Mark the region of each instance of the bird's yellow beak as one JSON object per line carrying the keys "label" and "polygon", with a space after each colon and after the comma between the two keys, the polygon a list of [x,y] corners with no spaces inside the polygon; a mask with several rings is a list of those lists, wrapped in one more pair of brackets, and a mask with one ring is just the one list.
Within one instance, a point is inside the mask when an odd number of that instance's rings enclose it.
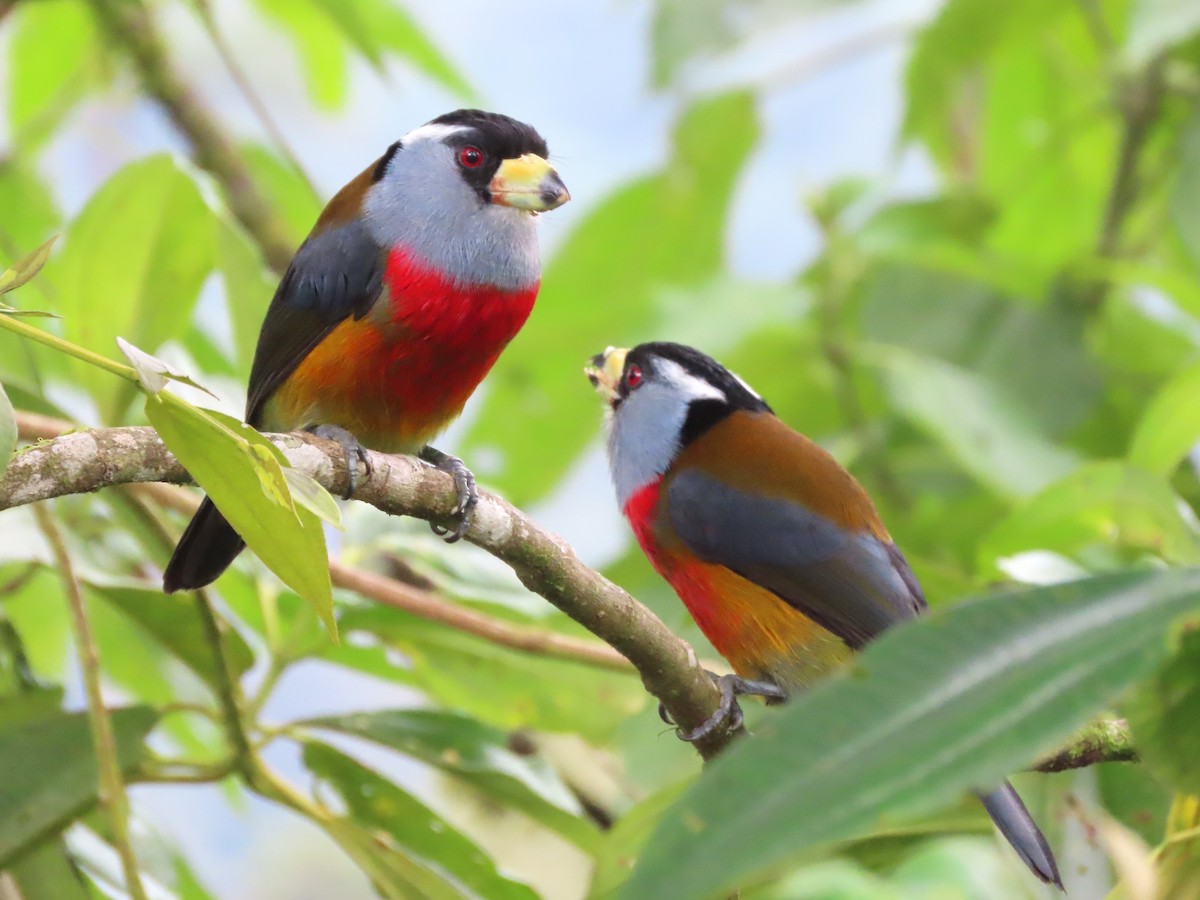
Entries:
{"label": "bird's yellow beak", "polygon": [[618,398],[618,389],[623,375],[625,360],[628,349],[609,347],[604,352],[593,356],[583,371],[595,389],[607,402],[611,403]]}
{"label": "bird's yellow beak", "polygon": [[570,200],[570,195],[555,169],[542,157],[529,153],[517,158],[507,159],[501,163],[489,185],[489,191],[492,203],[537,213],[554,209]]}

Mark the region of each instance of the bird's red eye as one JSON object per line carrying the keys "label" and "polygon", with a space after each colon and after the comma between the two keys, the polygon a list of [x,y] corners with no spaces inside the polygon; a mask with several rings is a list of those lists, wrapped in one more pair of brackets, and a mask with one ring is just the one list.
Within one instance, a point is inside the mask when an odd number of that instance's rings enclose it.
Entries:
{"label": "bird's red eye", "polygon": [[640,367],[633,365],[627,369],[625,377],[626,384],[629,389],[636,388],[642,381],[643,376]]}
{"label": "bird's red eye", "polygon": [[460,149],[459,160],[461,165],[465,168],[478,168],[484,162],[484,154],[479,148],[472,146],[467,146]]}

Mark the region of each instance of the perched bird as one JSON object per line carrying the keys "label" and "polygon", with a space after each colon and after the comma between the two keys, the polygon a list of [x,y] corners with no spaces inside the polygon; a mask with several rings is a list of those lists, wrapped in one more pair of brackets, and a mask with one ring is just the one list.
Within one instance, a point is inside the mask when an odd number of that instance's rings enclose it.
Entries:
{"label": "perched bird", "polygon": [[[778,701],[840,664],[889,626],[920,614],[927,607],[920,586],[900,550],[895,546],[864,489],[829,453],[779,420],[764,400],[739,378],[696,349],[672,343],[646,343],[629,350],[610,348],[592,359],[585,373],[607,402],[608,458],[619,504],[648,560],[676,591],[705,635],[738,674],[716,679],[722,691],[721,708],[713,719],[684,738],[693,741],[738,715],[735,694],[759,694]],[[980,797],[993,820],[1027,865],[1043,881],[1063,887],[1051,849],[1012,786],[1008,783]]]}
{"label": "perched bird", "polygon": [[[426,444],[462,411],[464,404],[531,313],[540,283],[540,259],[534,216],[568,201],[568,191],[548,161],[547,143],[531,126],[500,114],[466,109],[445,114],[403,136],[333,197],[298,250],[276,290],[261,329],[249,381],[246,421],[258,429],[272,431],[308,430],[340,442],[348,456],[352,492],[358,462],[367,463],[364,447],[391,453],[415,453],[453,474],[458,490],[457,527],[447,540],[461,538],[476,501],[474,478],[461,461]],[[200,588],[216,579],[245,546],[242,540],[207,498],[183,535],[164,573],[165,591]]]}

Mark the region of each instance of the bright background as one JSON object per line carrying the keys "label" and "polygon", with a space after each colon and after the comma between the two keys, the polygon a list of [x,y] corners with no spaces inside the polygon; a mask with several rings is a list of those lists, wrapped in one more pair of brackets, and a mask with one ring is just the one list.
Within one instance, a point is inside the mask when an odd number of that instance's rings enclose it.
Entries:
{"label": "bright background", "polygon": [[[789,422],[831,448],[868,486],[935,605],[1009,578],[1036,582],[1150,561],[1193,562],[1200,556],[1191,504],[1200,494],[1194,473],[1135,456],[1142,411],[1162,387],[1189,375],[1200,337],[1200,124],[1200,52],[1190,36],[1200,21],[1186,2],[825,2],[762,0],[411,3],[403,8],[425,43],[356,37],[325,0],[218,0],[211,20],[322,199],[327,197],[405,131],[457,105],[481,105],[531,122],[545,135],[573,202],[539,220],[547,264],[538,310],[440,447],[463,456],[487,486],[503,492],[658,612],[711,659],[713,653],[637,554],[612,501],[598,435],[601,411],[579,371],[585,358],[606,346],[669,338],[695,344],[735,366]],[[0,3],[0,97],[0,260],[18,256],[65,227],[63,250],[17,304],[106,317],[110,290],[82,277],[80,217],[108,179],[160,151],[186,158],[190,148],[78,0]],[[487,722],[538,733],[553,764],[620,812],[695,767],[695,757],[663,729],[626,679],[612,708],[544,716],[514,712],[312,654],[287,670],[264,708],[269,720],[415,705],[465,710]],[[259,799],[210,787],[144,786],[132,791],[142,837],[169,858],[178,847],[215,897],[370,897],[364,876],[311,824]],[[320,208],[234,80],[192,3],[154,4],[175,68],[240,145],[296,240]],[[969,835],[891,848],[886,866],[865,853],[840,857],[827,896],[919,896],[926,877],[959,885],[965,896],[1037,894],[1012,859],[974,819]],[[510,814],[505,818],[408,759],[343,742],[459,823],[511,871],[559,898],[582,896],[589,866],[583,854]],[[1104,855],[1086,841],[1068,791],[1157,839],[1168,794],[1144,773],[1103,769],[1030,784],[1031,806],[1056,841],[1073,896],[1098,896],[1111,878]],[[416,558],[444,592],[515,618],[564,627],[485,558],[349,504],[343,545],[354,559]],[[242,411],[245,369],[219,260],[193,278],[155,283],[141,302],[195,308],[188,322],[144,348],[197,376],[233,415]],[[63,414],[87,425],[140,420],[127,406],[114,414],[73,375],[0,334],[0,374],[16,406]],[[61,622],[34,615],[52,579],[1,598],[43,676],[66,680],[69,706],[82,706]],[[25,513],[0,514],[0,562],[47,558]],[[145,700],[144,679],[176,677],[158,658],[112,675],[113,696]],[[288,776],[304,778],[296,748],[274,746],[268,756]],[[118,573],[136,551],[105,546],[91,564]],[[1120,164],[1135,126],[1146,134],[1132,152],[1136,178],[1123,185]],[[511,684],[514,697],[554,675],[534,668]],[[106,659],[122,653],[120,625],[101,632]],[[68,505],[83,541],[95,507]],[[145,238],[132,230],[106,247],[110,255]],[[248,302],[265,307],[272,279],[265,275]],[[370,19],[386,0],[347,4]],[[1142,88],[1153,93],[1146,110],[1132,106]],[[218,188],[189,169],[212,198]],[[270,579],[252,560],[240,569]]]}

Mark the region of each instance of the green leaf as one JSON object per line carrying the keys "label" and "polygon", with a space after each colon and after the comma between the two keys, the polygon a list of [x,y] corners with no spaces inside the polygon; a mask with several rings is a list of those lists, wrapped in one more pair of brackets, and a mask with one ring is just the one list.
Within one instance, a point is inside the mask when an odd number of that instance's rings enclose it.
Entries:
{"label": "green leaf", "polygon": [[999,594],[931,612],[927,618],[896,627],[871,644],[851,668],[804,693],[715,762],[651,838],[624,895],[631,897],[670,896],[679,900],[719,896],[738,885],[756,880],[805,848],[837,842],[873,827],[888,813],[915,813],[948,801],[968,789],[990,785],[1067,738],[1122,689],[1152,669],[1167,654],[1166,630],[1179,617],[1200,609],[1200,570],[1113,574],[1055,587]]}
{"label": "green leaf", "polygon": [[1163,51],[1192,39],[1200,30],[1200,6],[1176,0],[1131,0],[1125,50],[1129,62],[1136,66],[1145,65]]}
{"label": "green leaf", "polygon": [[1200,745],[1200,631],[1194,623],[1180,634],[1177,651],[1153,676],[1144,683],[1122,707],[1128,719],[1139,754],[1162,782],[1183,794],[1200,794],[1200,760],[1195,749]]}
{"label": "green leaf", "polygon": [[416,22],[401,6],[389,0],[312,0],[326,11],[332,25],[341,31],[349,43],[367,59],[381,75],[385,73],[383,52],[390,50],[409,60],[414,66],[460,97],[473,98],[474,92],[465,78],[429,38],[423,34]]}
{"label": "green leaf", "polygon": [[[0,869],[44,837],[62,830],[69,822],[94,807],[98,798],[98,774],[86,713],[55,713],[0,732],[0,771],[7,773],[36,773],[36,777],[0,778]],[[156,722],[157,713],[148,707],[138,706],[110,710],[119,763],[123,771],[129,772],[140,760],[142,741]],[[0,707],[18,706],[27,701],[21,697],[0,701]]]}
{"label": "green leaf", "polygon": [[[225,300],[233,334],[238,370],[244,378],[248,378],[259,334],[268,305],[275,291],[276,280],[264,264],[261,254],[240,228],[231,223],[223,223],[217,233],[217,260],[225,290]],[[317,218],[314,212],[309,225]]]}
{"label": "green leaf", "polygon": [[620,815],[612,829],[604,836],[604,840],[596,856],[596,864],[588,896],[592,900],[614,896],[628,878],[638,856],[665,813],[675,804],[695,779],[688,779],[673,784],[655,793]]}
{"label": "green leaf", "polygon": [[148,393],[157,394],[170,381],[176,381],[198,389],[216,399],[212,392],[189,377],[174,371],[164,362],[142,350],[118,336],[115,341],[123,355],[129,360],[142,386]]}
{"label": "green leaf", "polygon": [[325,488],[307,474],[289,466],[282,469],[292,501],[339,530],[344,530],[340,509],[334,499]]}
{"label": "green leaf", "polygon": [[[356,636],[355,645],[330,648],[324,655],[328,660],[386,678],[414,685],[444,705],[506,729],[527,727],[541,730],[575,732],[597,744],[610,738],[615,727],[644,706],[646,696],[639,683],[628,675],[600,670],[574,662],[520,652],[397,610],[374,607],[345,610],[339,624],[346,634]],[[398,666],[388,651],[396,648],[402,653],[407,665]],[[383,646],[365,643],[375,637]],[[588,703],[579,703],[579,697],[588,697]]]}
{"label": "green leaf", "polygon": [[1009,394],[975,373],[929,358],[890,349],[873,357],[881,367],[893,407],[943,446],[964,470],[1002,497],[1013,499],[1028,496],[1068,473],[1077,463],[1071,453],[1050,443],[1039,432],[1029,413]]}
{"label": "green leaf", "polygon": [[1196,401],[1200,394],[1200,362],[1186,368],[1166,383],[1150,401],[1133,435],[1128,456],[1130,463],[1166,477],[1174,472],[1183,458],[1200,442],[1200,405]]}
{"label": "green leaf", "polygon": [[[386,869],[401,873],[402,885],[418,889],[401,896],[476,897],[491,900],[536,900],[536,894],[526,885],[505,878],[498,873],[493,862],[471,841],[410,795],[375,772],[329,746],[318,743],[305,743],[304,764],[317,776],[334,788],[348,808],[349,820],[342,820],[343,829],[351,822],[372,838],[375,853]],[[334,837],[340,837],[342,831],[333,830]]]}
{"label": "green leaf", "polygon": [[0,384],[0,476],[4,472],[15,451],[18,433],[14,410],[2,384]]}
{"label": "green leaf", "polygon": [[[129,585],[88,583],[88,589],[137,625],[182,662],[211,687],[219,689],[226,678],[219,672],[207,631],[194,597],[187,595],[165,595],[160,591]],[[225,656],[234,677],[239,677],[249,670],[254,662],[254,653],[235,629],[225,628],[223,634]]]}
{"label": "green leaf", "polygon": [[1013,511],[980,540],[978,554],[982,570],[990,576],[1001,559],[1034,550],[1046,550],[1077,558],[1090,548],[1114,546],[1123,552],[1127,563],[1134,563],[1146,554],[1153,554],[1168,562],[1178,564],[1200,564],[1200,537],[1192,524],[1179,513],[1183,502],[1163,478],[1116,461],[1087,463],[1063,479],[1052,484]]}
{"label": "green leaf", "polygon": [[19,259],[7,270],[0,274],[0,295],[10,292],[20,287],[35,277],[45,264],[59,235],[54,235],[40,246],[25,256]]}
{"label": "green leaf", "polygon": [[[170,157],[158,155],[125,166],[95,193],[67,231],[67,239],[54,269],[65,338],[101,354],[110,354],[119,334],[151,354],[169,338],[181,336],[189,323],[202,284],[213,267],[215,218],[191,173]],[[136,387],[79,362],[75,366],[79,383],[90,390],[108,421],[117,421],[135,394]],[[97,291],[103,293],[103,307],[97,305]]]}
{"label": "green leaf", "polygon": [[15,13],[16,21],[8,47],[8,123],[17,145],[30,150],[50,136],[87,91],[101,86],[105,81],[107,43],[98,32],[94,16],[86,6],[72,0],[41,0],[36,3],[22,5]]}
{"label": "green leaf", "polygon": [[616,191],[574,231],[545,270],[541,295],[529,322],[500,359],[486,385],[486,404],[465,439],[464,458],[486,449],[499,455],[503,470],[475,472],[502,487],[511,501],[520,504],[547,492],[599,430],[597,407],[580,373],[584,361],[610,344],[632,345],[639,336],[651,337],[662,318],[657,301],[668,287],[699,289],[721,271],[727,214],[737,177],[760,133],[751,94],[735,93],[702,100],[686,110],[674,129],[672,158],[663,170]]}
{"label": "green leaf", "polygon": [[1200,212],[1196,207],[1195,198],[1200,195],[1200,115],[1195,115],[1186,125],[1180,144],[1178,168],[1175,181],[1169,196],[1169,211],[1184,247],[1194,264],[1200,268]]}
{"label": "green leaf", "polygon": [[87,890],[83,878],[65,845],[61,840],[45,842],[25,854],[8,868],[8,875],[14,881],[18,896],[24,900],[92,900],[93,895]]}
{"label": "green leaf", "polygon": [[[288,228],[288,235],[297,247],[304,240],[322,211],[323,203],[312,187],[299,172],[270,149],[254,142],[239,145],[239,151],[270,204]],[[253,278],[256,292],[260,278],[268,284],[266,298],[253,298],[258,315],[252,322],[255,337],[278,279],[267,270],[256,247],[235,226],[234,231],[249,254],[255,257],[259,271]],[[253,263],[243,260],[238,267],[248,269]],[[254,349],[252,342],[249,351]]]}
{"label": "green leaf", "polygon": [[508,736],[504,731],[455,712],[428,710],[393,710],[307,720],[300,724],[311,727],[328,729],[370,740],[399,751],[457,777],[503,805],[516,809],[589,851],[596,847],[598,835],[596,830],[580,817],[581,809],[577,800],[562,782],[555,770],[539,757],[521,756],[508,749]]}
{"label": "green leaf", "polygon": [[254,429],[211,411],[198,409],[166,391],[146,398],[146,415],[162,439],[255,553],[282,581],[315,606],[331,636],[336,640],[326,546],[320,520],[305,507],[292,505],[288,485],[281,469],[282,453]]}

